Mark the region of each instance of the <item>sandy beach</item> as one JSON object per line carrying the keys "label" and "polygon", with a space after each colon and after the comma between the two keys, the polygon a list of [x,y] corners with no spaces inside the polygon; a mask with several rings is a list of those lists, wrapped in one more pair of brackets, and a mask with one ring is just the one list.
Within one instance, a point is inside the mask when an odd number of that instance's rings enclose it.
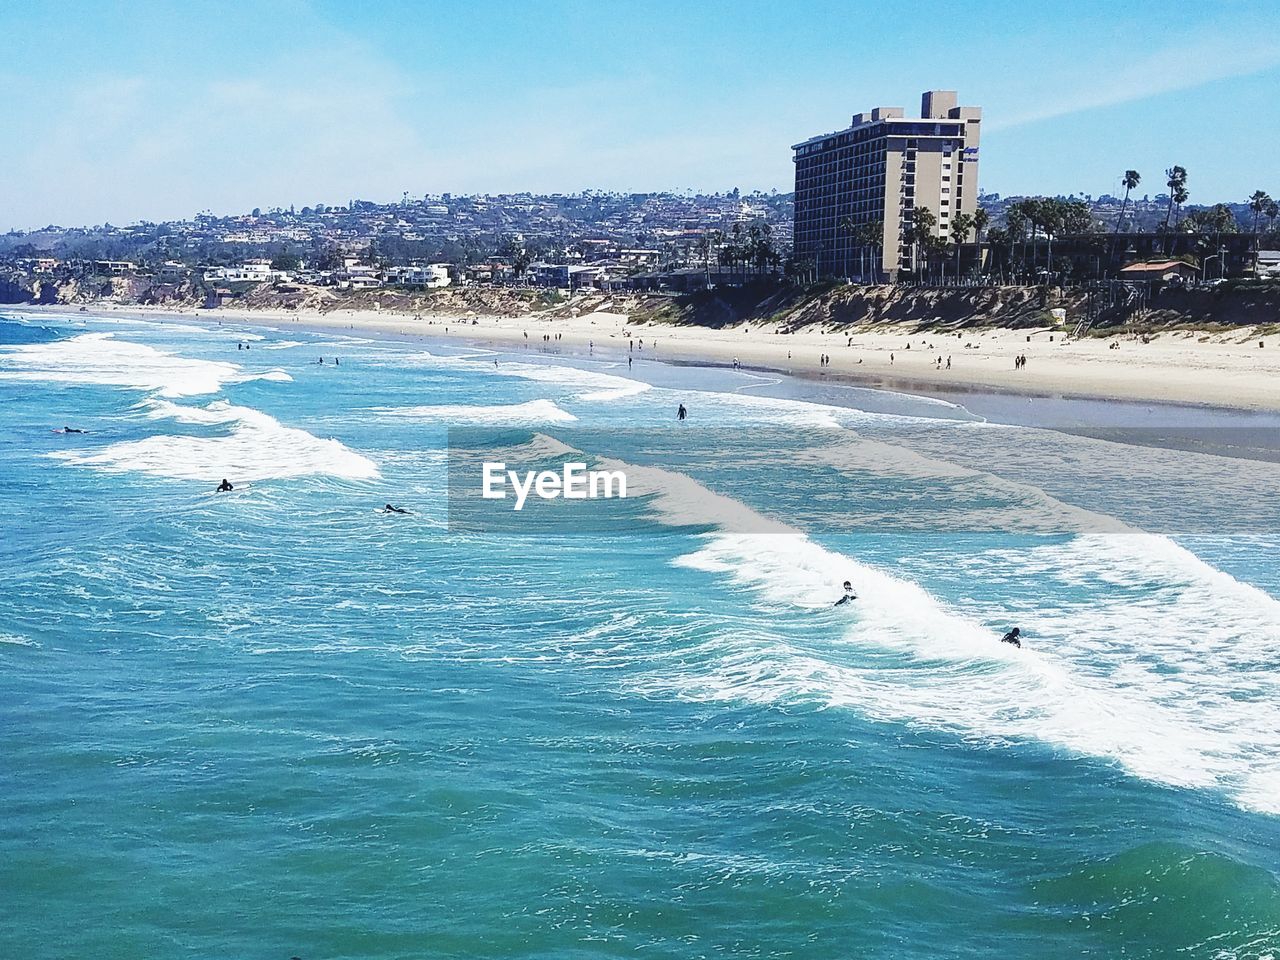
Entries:
{"label": "sandy beach", "polygon": [[[1061,329],[967,329],[952,333],[915,331],[914,324],[879,324],[875,330],[836,328],[785,333],[773,324],[744,324],[720,329],[633,323],[623,314],[598,312],[575,317],[417,317],[368,311],[181,310],[96,304],[93,312],[313,330],[450,338],[506,350],[555,348],[565,355],[630,356],[638,360],[732,364],[853,383],[944,394],[959,389],[981,389],[1013,393],[1198,404],[1247,410],[1280,411],[1280,337],[1261,336],[1250,326],[1225,332],[1169,331],[1143,338],[1132,334],[1071,340]],[[79,307],[40,308],[75,316]],[[1026,356],[1025,367],[1015,367],[1017,356]]]}

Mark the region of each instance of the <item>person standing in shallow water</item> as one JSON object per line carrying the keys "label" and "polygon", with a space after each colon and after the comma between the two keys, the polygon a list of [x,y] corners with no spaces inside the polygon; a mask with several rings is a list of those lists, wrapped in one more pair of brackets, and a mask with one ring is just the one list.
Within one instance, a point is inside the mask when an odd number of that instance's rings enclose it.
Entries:
{"label": "person standing in shallow water", "polygon": [[687,411],[684,405],[682,403],[678,406],[677,415],[677,420],[682,421],[686,420],[687,416]]}

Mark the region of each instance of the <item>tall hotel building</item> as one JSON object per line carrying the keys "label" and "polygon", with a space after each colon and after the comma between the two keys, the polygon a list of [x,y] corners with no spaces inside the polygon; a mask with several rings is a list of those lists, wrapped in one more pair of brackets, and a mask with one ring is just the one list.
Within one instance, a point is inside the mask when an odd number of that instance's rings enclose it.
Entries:
{"label": "tall hotel building", "polygon": [[[936,233],[949,239],[952,219],[958,213],[973,214],[977,208],[980,107],[958,107],[955,91],[930,91],[923,93],[920,119],[905,118],[902,108],[882,107],[853,116],[850,127],[793,145],[795,169],[795,223],[794,246],[796,261],[813,263],[818,275],[895,279],[899,272],[913,269],[913,245],[906,241],[914,207],[926,207],[937,216]],[[882,224],[881,243],[869,245],[863,237],[868,224]]]}

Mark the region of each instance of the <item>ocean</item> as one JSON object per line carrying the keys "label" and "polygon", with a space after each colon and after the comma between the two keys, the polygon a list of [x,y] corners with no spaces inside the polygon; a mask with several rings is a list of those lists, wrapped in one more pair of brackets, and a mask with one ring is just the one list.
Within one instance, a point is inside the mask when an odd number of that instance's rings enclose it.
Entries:
{"label": "ocean", "polygon": [[[611,343],[581,357],[539,340],[522,349],[133,317],[6,312],[0,325],[0,957],[364,959],[470,957],[1268,958],[1280,951],[1280,462],[1266,450],[1272,419],[1134,405],[935,398],[751,371],[654,363]],[[538,501],[526,512],[476,495],[481,460],[552,468],[567,456],[627,475],[627,498]],[[859,599],[836,608],[845,579]],[[999,642],[1017,624],[1023,647]]]}

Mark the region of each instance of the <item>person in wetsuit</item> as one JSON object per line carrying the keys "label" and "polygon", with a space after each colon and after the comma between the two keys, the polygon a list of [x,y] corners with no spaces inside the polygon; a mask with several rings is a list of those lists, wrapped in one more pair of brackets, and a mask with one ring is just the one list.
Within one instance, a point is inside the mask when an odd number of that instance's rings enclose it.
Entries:
{"label": "person in wetsuit", "polygon": [[843,582],[844,596],[836,602],[833,606],[840,606],[857,599],[850,581]]}
{"label": "person in wetsuit", "polygon": [[226,479],[224,477],[215,492],[229,492],[233,490],[233,485]]}
{"label": "person in wetsuit", "polygon": [[73,428],[69,426],[64,426],[62,432],[65,434],[81,434],[85,432],[84,430],[77,428]]}
{"label": "person in wetsuit", "polygon": [[397,507],[387,502],[384,507],[382,512],[386,513],[407,514],[410,512],[405,509]]}
{"label": "person in wetsuit", "polygon": [[687,411],[683,404],[678,405],[677,418],[678,421],[684,421],[687,417]]}
{"label": "person in wetsuit", "polygon": [[1008,643],[1020,648],[1020,628],[1014,627],[1001,638],[1001,643]]}

